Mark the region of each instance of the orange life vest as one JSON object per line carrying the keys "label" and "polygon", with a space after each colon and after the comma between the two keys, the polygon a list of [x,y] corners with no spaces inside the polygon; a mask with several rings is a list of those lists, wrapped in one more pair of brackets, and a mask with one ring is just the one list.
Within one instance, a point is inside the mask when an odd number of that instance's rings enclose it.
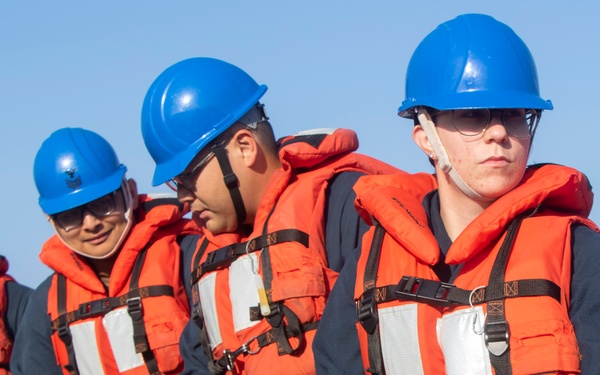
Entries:
{"label": "orange life vest", "polygon": [[353,152],[358,148],[358,140],[353,130],[337,129],[329,133],[320,133],[291,136],[280,140],[279,157],[283,167],[274,172],[262,198],[255,219],[253,232],[247,239],[240,236],[234,241],[223,244],[223,238],[207,236],[204,252],[193,272],[192,284],[201,302],[201,309],[196,308],[201,320],[212,357],[222,365],[220,370],[210,369],[215,373],[223,372],[223,364],[235,374],[315,374],[314,361],[311,348],[317,324],[320,319],[329,293],[337,277],[337,273],[328,268],[325,249],[324,220],[327,186],[332,177],[342,172],[355,171],[370,174],[402,172],[382,162]]}
{"label": "orange life vest", "polygon": [[46,242],[40,255],[41,260],[55,271],[48,296],[48,311],[52,324],[52,342],[58,363],[63,369],[63,374],[176,374],[182,371],[183,365],[178,348],[179,337],[189,319],[189,309],[180,272],[180,250],[175,238],[186,221],[181,219],[182,214],[175,199],[153,199],[140,194],[140,208],[136,211],[137,221],[118,254],[111,272],[108,290],[84,259],[65,246],[56,235]]}
{"label": "orange life vest", "polygon": [[13,343],[8,334],[5,324],[5,318],[8,301],[7,302],[6,287],[6,283],[10,281],[14,282],[14,279],[10,276],[7,273],[9,267],[7,259],[3,256],[0,256],[0,375],[6,375],[11,373],[7,369],[9,364]]}
{"label": "orange life vest", "polygon": [[586,218],[590,211],[593,197],[585,176],[573,169],[554,165],[546,165],[528,169],[522,182],[517,188],[498,199],[464,230],[449,248],[444,262],[462,266],[452,284],[440,282],[433,269],[440,259],[439,246],[428,225],[427,214],[420,203],[427,188],[416,194],[390,185],[415,186],[420,184],[414,176],[401,176],[384,180],[366,177],[357,184],[357,200],[363,215],[370,217],[377,223],[363,238],[363,250],[358,265],[355,298],[357,302],[358,329],[365,371],[378,374],[493,374],[511,369],[513,374],[551,373],[578,374],[580,360],[577,342],[569,316],[571,268],[571,225],[579,222],[598,231],[596,226]]}

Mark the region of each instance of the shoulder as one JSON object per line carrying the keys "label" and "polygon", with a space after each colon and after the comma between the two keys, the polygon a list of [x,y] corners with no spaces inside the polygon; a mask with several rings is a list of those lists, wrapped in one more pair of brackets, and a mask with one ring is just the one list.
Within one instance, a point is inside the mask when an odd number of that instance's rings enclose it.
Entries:
{"label": "shoulder", "polygon": [[356,195],[353,188],[356,183],[365,173],[360,172],[343,172],[336,175],[330,180],[327,192],[327,216],[332,217],[345,216],[349,214],[358,217],[358,214],[354,208],[354,202]]}
{"label": "shoulder", "polygon": [[15,281],[8,281],[5,285],[5,291],[9,300],[9,304],[15,301],[23,301],[27,300],[32,293],[33,289],[29,287],[19,283]]}
{"label": "shoulder", "polygon": [[572,228],[572,239],[573,247],[574,251],[592,251],[596,252],[600,247],[600,233],[599,233],[586,225],[580,224],[575,224]]}
{"label": "shoulder", "polygon": [[33,301],[37,301],[38,303],[42,303],[45,305],[47,305],[48,296],[52,283],[55,274],[54,273],[49,276],[32,291],[30,295],[30,303]]}
{"label": "shoulder", "polygon": [[330,179],[329,184],[329,191],[339,193],[346,192],[346,195],[350,194],[354,195],[353,187],[359,179],[361,177],[367,174],[363,172],[354,172],[348,171],[346,172],[342,172],[335,175]]}

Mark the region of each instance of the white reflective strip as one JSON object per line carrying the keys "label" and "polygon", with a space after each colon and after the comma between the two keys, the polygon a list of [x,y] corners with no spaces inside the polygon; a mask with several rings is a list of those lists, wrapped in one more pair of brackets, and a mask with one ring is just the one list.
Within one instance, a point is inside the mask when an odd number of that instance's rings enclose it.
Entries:
{"label": "white reflective strip", "polygon": [[477,307],[459,310],[449,314],[445,315],[437,321],[436,328],[439,343],[443,353],[446,365],[446,375],[452,375],[475,374],[492,374],[488,351],[485,345],[483,331],[483,326],[485,321],[485,317],[481,305]]}
{"label": "white reflective strip", "polygon": [[[103,370],[98,349],[94,321],[88,321],[88,322],[70,325],[70,329],[73,341],[73,346],[80,375],[99,375],[103,374]],[[31,355],[35,355],[35,353],[31,353]]]}
{"label": "white reflective strip", "polygon": [[104,327],[107,333],[112,351],[119,371],[122,372],[145,365],[142,355],[136,352],[133,336],[133,324],[131,318],[128,313],[126,308],[119,308],[107,313],[102,320]]}
{"label": "white reflective strip", "polygon": [[255,273],[252,271],[258,267],[256,252],[239,258],[230,265],[229,272],[230,297],[232,305],[233,319],[235,333],[259,323],[259,321],[250,321],[250,307],[258,307],[259,303],[259,298],[256,284],[254,281]]}
{"label": "white reflective strip", "polygon": [[300,136],[307,135],[311,135],[326,134],[330,135],[334,133],[338,128],[316,128],[314,129],[310,129],[298,132],[296,135]]}
{"label": "white reflective strip", "polygon": [[216,290],[216,272],[211,273],[202,277],[198,284],[199,294],[202,310],[211,348],[213,349],[222,342],[222,339],[219,327],[219,322],[216,304],[215,294]]}
{"label": "white reflective strip", "polygon": [[379,325],[383,359],[387,375],[420,375],[424,374],[419,345],[417,318],[417,304],[407,304],[378,310],[379,318]]}

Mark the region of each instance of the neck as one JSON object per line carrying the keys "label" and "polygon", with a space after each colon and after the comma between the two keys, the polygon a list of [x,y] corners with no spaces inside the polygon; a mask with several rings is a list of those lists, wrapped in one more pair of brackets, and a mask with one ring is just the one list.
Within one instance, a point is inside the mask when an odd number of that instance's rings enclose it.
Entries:
{"label": "neck", "polygon": [[455,183],[451,179],[448,175],[438,170],[438,188],[440,200],[440,215],[450,239],[454,241],[471,222],[477,218],[493,201],[485,199],[476,200],[465,195]]}
{"label": "neck", "polygon": [[256,215],[264,194],[269,189],[271,189],[270,185],[276,171],[282,167],[281,163],[277,157],[267,156],[260,167],[251,170],[251,182],[249,186],[252,186],[251,194],[244,195],[244,201],[246,205],[247,213],[247,220],[246,224],[253,226],[255,221]]}
{"label": "neck", "polygon": [[108,258],[104,259],[89,259],[89,264],[103,284],[108,288],[110,279],[111,272],[116,259],[117,253]]}

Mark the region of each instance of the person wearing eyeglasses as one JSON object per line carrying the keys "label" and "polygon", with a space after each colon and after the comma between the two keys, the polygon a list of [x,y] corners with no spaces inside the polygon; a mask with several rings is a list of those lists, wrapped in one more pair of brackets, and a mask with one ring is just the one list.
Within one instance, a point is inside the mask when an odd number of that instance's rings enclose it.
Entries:
{"label": "person wearing eyeglasses", "polygon": [[11,366],[13,374],[176,374],[182,371],[183,363],[178,350],[179,337],[189,318],[189,305],[181,274],[181,250],[176,238],[190,221],[182,218],[185,212],[174,197],[153,197],[137,193],[136,181],[126,178],[126,167],[120,163],[111,145],[97,133],[81,128],[62,128],[52,133],[43,143],[37,153],[34,164],[34,178],[39,194],[39,204],[56,233],[43,245],[40,260],[54,271],[32,294],[16,338]]}
{"label": "person wearing eyeglasses", "polygon": [[[142,133],[147,148],[156,163],[153,184],[171,183],[177,190],[179,201],[189,205],[198,228],[198,250],[191,262],[191,281],[195,297],[191,323],[184,333],[180,345],[185,364],[185,373],[238,374],[315,374],[311,343],[328,295],[346,255],[341,249],[353,249],[366,226],[354,211],[352,186],[358,177],[365,174],[401,172],[387,164],[357,153],[358,141],[355,131],[347,129],[318,129],[276,139],[263,105],[259,101],[267,89],[238,67],[221,60],[204,57],[196,57],[181,61],[169,67],[156,78],[147,92],[142,109]],[[223,241],[223,236],[237,236],[232,242]]]}
{"label": "person wearing eyeglasses", "polygon": [[443,23],[423,39],[411,57],[406,76],[406,96],[398,112],[401,117],[413,120],[412,139],[433,163],[438,187],[430,190],[420,175],[364,176],[355,184],[357,209],[372,225],[353,257],[348,259],[331,294],[313,345],[318,374],[594,374],[600,367],[600,326],[598,280],[600,237],[598,227],[588,218],[594,198],[586,175],[572,168],[551,164],[527,165],[533,139],[543,111],[554,109],[551,102],[541,98],[535,62],[525,43],[510,27],[485,14],[465,14]]}

